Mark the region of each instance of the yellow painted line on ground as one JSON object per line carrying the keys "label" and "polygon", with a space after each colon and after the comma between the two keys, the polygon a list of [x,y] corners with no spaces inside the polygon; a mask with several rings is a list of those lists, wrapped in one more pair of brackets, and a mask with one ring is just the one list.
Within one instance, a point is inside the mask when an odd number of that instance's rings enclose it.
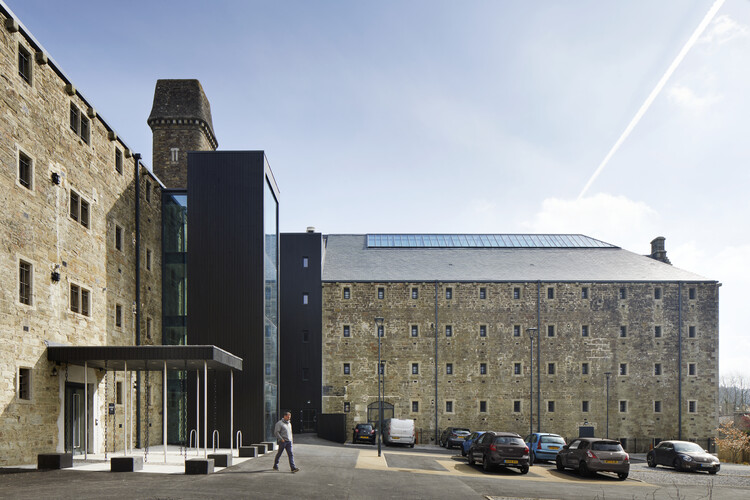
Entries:
{"label": "yellow painted line on ground", "polygon": [[[513,475],[487,475],[479,467],[470,465],[452,460],[446,460],[435,458],[435,462],[444,468],[444,471],[393,467],[388,467],[384,452],[381,457],[377,457],[377,451],[371,450],[360,450],[356,463],[355,468],[362,469],[412,473],[416,474],[476,477],[484,477],[490,479],[502,479],[557,483],[562,482],[575,482],[579,484],[588,484],[598,486],[611,483],[604,483],[600,480],[583,478],[566,474],[561,477],[559,473],[553,469],[538,467],[531,467],[529,473],[523,475],[519,474]],[[435,454],[414,452],[398,453],[427,457],[435,457]],[[653,487],[654,485],[640,481],[631,480],[627,482],[631,487],[635,483],[645,486]]]}

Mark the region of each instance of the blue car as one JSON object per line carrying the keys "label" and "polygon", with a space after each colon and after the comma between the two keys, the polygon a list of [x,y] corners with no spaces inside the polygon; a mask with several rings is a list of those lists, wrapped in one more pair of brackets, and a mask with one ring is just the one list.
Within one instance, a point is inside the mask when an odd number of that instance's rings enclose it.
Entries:
{"label": "blue car", "polygon": [[556,434],[546,433],[533,433],[525,438],[525,442],[529,449],[529,463],[532,464],[537,460],[555,460],[558,453],[566,445],[564,438]]}
{"label": "blue car", "polygon": [[462,456],[467,456],[469,450],[471,446],[485,431],[474,431],[464,440],[461,446]]}

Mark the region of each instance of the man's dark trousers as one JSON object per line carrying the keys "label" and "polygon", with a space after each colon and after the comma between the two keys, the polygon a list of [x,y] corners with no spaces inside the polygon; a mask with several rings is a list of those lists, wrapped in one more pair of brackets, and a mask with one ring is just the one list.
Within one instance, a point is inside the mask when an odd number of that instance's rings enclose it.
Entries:
{"label": "man's dark trousers", "polygon": [[296,469],[296,464],[295,466],[292,448],[292,441],[287,440],[279,443],[279,448],[274,461],[274,467],[277,467],[281,456],[284,450],[286,450],[288,456],[290,468],[293,470]]}

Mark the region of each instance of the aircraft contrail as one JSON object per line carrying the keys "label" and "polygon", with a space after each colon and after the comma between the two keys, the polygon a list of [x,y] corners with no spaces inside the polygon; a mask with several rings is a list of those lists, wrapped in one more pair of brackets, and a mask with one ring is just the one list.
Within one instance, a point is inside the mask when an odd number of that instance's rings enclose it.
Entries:
{"label": "aircraft contrail", "polygon": [[594,173],[588,181],[579,195],[578,200],[582,198],[615,153],[627,138],[651,105],[657,96],[666,84],[670,77],[714,17],[726,0],[716,0],[706,15],[668,68],[665,73],[639,109],[622,134],[600,164]]}

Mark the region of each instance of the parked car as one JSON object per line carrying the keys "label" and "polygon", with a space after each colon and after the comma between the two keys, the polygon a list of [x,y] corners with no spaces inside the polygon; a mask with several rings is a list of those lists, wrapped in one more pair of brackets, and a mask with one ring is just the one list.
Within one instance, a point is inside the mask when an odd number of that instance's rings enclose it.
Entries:
{"label": "parked car", "polygon": [[449,449],[455,446],[460,446],[463,441],[472,433],[468,428],[449,427],[444,430],[440,439],[440,445],[448,449]]}
{"label": "parked car", "polygon": [[462,456],[467,456],[470,446],[486,431],[474,431],[465,439],[461,445],[462,451]]}
{"label": "parked car", "polygon": [[566,444],[564,438],[556,434],[546,433],[533,433],[525,438],[525,442],[529,449],[529,462],[531,466],[536,460],[555,460],[558,453],[562,448]]}
{"label": "parked car", "polygon": [[414,448],[415,440],[415,430],[414,421],[410,419],[405,419],[389,418],[384,421],[383,426],[383,441],[386,445],[399,444],[403,444]]}
{"label": "parked car", "polygon": [[353,430],[353,434],[352,443],[362,442],[366,442],[374,444],[376,440],[376,432],[372,424],[367,423],[365,424],[357,424]]}
{"label": "parked car", "polygon": [[498,466],[519,468],[522,475],[529,472],[529,450],[519,434],[506,432],[487,431],[472,444],[467,454],[468,465],[474,465],[477,461],[481,461],[484,470],[488,472]]}
{"label": "parked car", "polygon": [[648,452],[646,458],[649,467],[655,467],[659,465],[673,466],[676,470],[686,470],[695,471],[704,470],[711,474],[716,474],[720,469],[720,463],[719,459],[705,450],[697,444],[691,442],[681,441],[662,441],[653,449]]}
{"label": "parked car", "polygon": [[615,472],[620,480],[624,480],[629,476],[630,463],[629,456],[618,441],[599,438],[577,438],[568,445],[563,446],[556,458],[556,464],[557,470],[562,471],[566,468],[577,470],[583,477],[596,472]]}

